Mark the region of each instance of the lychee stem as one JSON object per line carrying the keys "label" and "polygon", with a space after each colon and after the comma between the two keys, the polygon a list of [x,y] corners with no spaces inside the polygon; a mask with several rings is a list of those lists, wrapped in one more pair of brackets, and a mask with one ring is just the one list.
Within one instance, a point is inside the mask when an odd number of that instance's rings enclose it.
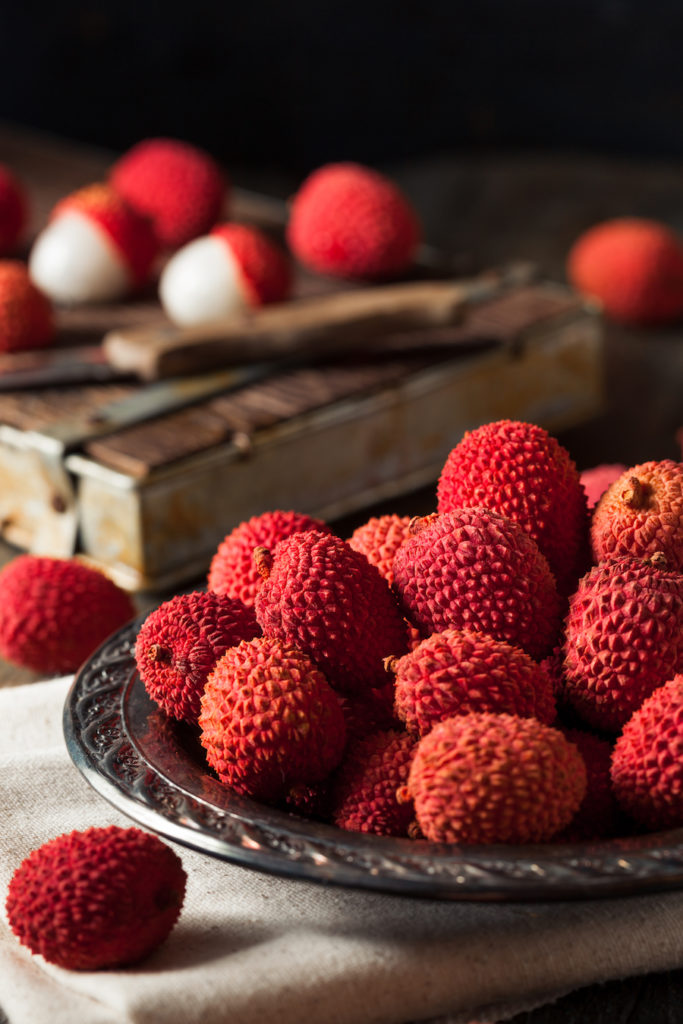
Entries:
{"label": "lychee stem", "polygon": [[415,535],[433,523],[438,517],[438,513],[432,513],[424,516],[415,516],[410,519],[408,528],[411,535]]}
{"label": "lychee stem", "polygon": [[253,556],[257,571],[264,581],[269,578],[272,567],[273,560],[272,555],[269,549],[262,546],[257,546],[253,552]]}
{"label": "lychee stem", "polygon": [[660,551],[656,551],[645,560],[653,567],[664,570],[668,569],[668,561],[664,552]]}
{"label": "lychee stem", "polygon": [[148,661],[163,663],[171,663],[172,659],[172,653],[170,649],[158,644],[153,644],[149,648],[147,654]]}
{"label": "lychee stem", "polygon": [[629,481],[630,487],[623,491],[621,495],[622,501],[629,507],[635,510],[643,509],[647,503],[647,492],[646,487],[637,476],[630,476]]}
{"label": "lychee stem", "polygon": [[383,665],[386,672],[394,674],[396,673],[399,658],[393,655],[389,655],[383,659]]}

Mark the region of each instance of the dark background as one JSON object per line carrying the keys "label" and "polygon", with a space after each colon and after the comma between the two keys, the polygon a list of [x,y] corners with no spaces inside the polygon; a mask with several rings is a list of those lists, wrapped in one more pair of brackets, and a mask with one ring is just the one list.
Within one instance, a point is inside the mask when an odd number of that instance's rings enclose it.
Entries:
{"label": "dark background", "polygon": [[234,3],[206,0],[160,3],[66,1],[59,3],[4,3],[0,12],[0,117],[119,150],[148,135],[175,135],[205,146],[228,164],[268,166],[300,173],[329,159],[350,158],[377,164],[423,156],[493,148],[586,151],[630,155],[675,156],[683,154],[683,6],[676,0],[479,0],[469,3],[427,0],[344,2],[340,0]]}

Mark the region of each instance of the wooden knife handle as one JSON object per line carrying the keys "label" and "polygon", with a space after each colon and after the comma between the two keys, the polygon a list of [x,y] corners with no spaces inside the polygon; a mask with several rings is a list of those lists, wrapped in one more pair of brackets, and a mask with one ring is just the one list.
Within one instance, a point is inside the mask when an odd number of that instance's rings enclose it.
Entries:
{"label": "wooden knife handle", "polygon": [[115,330],[105,336],[103,343],[107,359],[112,366],[149,380],[200,371],[226,365],[277,359],[295,355],[337,355],[356,350],[389,333],[449,325],[458,322],[462,317],[470,293],[462,281],[417,281],[355,290],[269,306],[225,320],[190,328],[170,327]]}

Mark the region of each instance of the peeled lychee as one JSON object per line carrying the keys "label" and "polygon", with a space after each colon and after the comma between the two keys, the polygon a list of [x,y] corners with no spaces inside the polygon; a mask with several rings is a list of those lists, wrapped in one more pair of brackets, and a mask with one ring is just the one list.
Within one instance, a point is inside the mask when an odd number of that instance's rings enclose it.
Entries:
{"label": "peeled lychee", "polygon": [[218,222],[228,195],[228,183],[224,174],[212,156],[202,149],[184,141],[170,138],[148,138],[139,142],[120,157],[111,170],[110,181],[118,193],[139,213],[150,220],[161,247],[174,249],[206,233]]}
{"label": "peeled lychee", "polygon": [[518,523],[486,508],[462,508],[450,513],[425,517],[414,522],[414,536],[398,549],[394,563],[394,587],[407,617],[426,636],[449,628],[474,630],[522,648],[535,659],[549,653],[556,642],[560,627],[561,607],[555,583],[546,560],[533,540]]}
{"label": "peeled lychee", "polygon": [[604,731],[617,732],[651,693],[683,668],[683,574],[665,569],[642,559],[623,557],[594,566],[581,580],[576,592],[570,599],[565,628],[564,657],[564,697],[586,722]]}
{"label": "peeled lychee", "polygon": [[355,529],[348,541],[351,547],[365,555],[369,562],[377,567],[384,578],[391,584],[393,580],[393,563],[396,552],[403,542],[412,536],[410,529],[411,517],[392,514],[386,514],[378,517],[372,517],[365,523]]}
{"label": "peeled lychee", "polygon": [[257,565],[264,578],[255,600],[256,615],[265,635],[296,646],[309,655],[335,688],[343,692],[362,692],[384,686],[388,680],[383,660],[391,654],[403,654],[407,646],[406,627],[392,591],[375,566],[370,565],[365,557],[339,538],[316,531],[293,534],[280,542],[273,553],[261,548],[256,550]]}
{"label": "peeled lychee", "polygon": [[49,223],[37,237],[29,255],[29,272],[34,283],[56,302],[64,304],[79,304],[105,302],[123,298],[144,285],[149,279],[158,250],[158,246],[147,220],[132,210],[110,186],[98,183],[85,187],[61,200],[54,208]]}
{"label": "peeled lychee", "polygon": [[450,512],[462,507],[485,506],[519,523],[534,540],[547,559],[561,593],[569,593],[588,565],[588,517],[586,499],[576,467],[566,450],[543,428],[524,422],[503,420],[486,424],[465,434],[449,455],[440,475],[437,491],[439,513]]}
{"label": "peeled lychee", "polygon": [[586,789],[586,769],[579,751],[557,730],[534,719],[510,715],[473,712],[447,719],[437,724],[418,744],[413,760],[406,789],[398,794],[400,798],[413,797],[418,824],[427,839],[437,842],[468,844],[543,842],[551,839],[569,823],[580,805]]}
{"label": "peeled lychee", "polygon": [[11,352],[48,347],[53,342],[56,331],[52,306],[49,300],[30,280],[25,263],[13,260],[0,260],[0,352]]}
{"label": "peeled lychee", "polygon": [[449,629],[432,635],[420,643],[414,650],[393,662],[390,667],[395,673],[395,708],[397,716],[411,733],[423,736],[438,722],[453,715],[474,712],[510,713],[523,717],[534,716],[549,725],[555,719],[555,705],[551,680],[545,669],[521,649],[503,641],[473,631]]}
{"label": "peeled lychee", "polygon": [[683,247],[677,236],[665,225],[649,219],[632,217],[614,219],[596,225],[585,232],[573,245],[568,256],[567,275],[571,284],[581,293],[598,300],[609,318],[628,324],[660,324],[678,319],[683,313]]}
{"label": "peeled lychee", "polygon": [[220,544],[211,562],[208,577],[208,587],[211,591],[237,598],[247,605],[253,606],[257,590],[262,582],[254,557],[254,549],[260,546],[273,550],[279,541],[295,533],[313,530],[321,532],[330,532],[328,527],[323,521],[295,511],[273,510],[254,516],[235,527]]}
{"label": "peeled lychee", "polygon": [[208,676],[227,649],[244,640],[252,639],[261,633],[252,610],[238,600],[209,592],[193,592],[176,596],[162,604],[146,618],[137,635],[135,657],[139,674],[150,697],[170,716],[196,724],[200,709],[200,700]]}
{"label": "peeled lychee", "polygon": [[611,777],[615,793],[620,804],[636,821],[649,829],[671,828],[683,826],[683,674],[677,674],[656,690],[630,718],[616,742],[612,759]]}
{"label": "peeled lychee", "polygon": [[70,970],[92,970],[121,967],[136,963],[154,951],[167,938],[178,918],[185,894],[186,874],[176,853],[156,837],[137,829],[111,826],[76,831],[56,837],[31,853],[16,870],[10,882],[6,906],[10,926],[21,943],[49,962]]}
{"label": "peeled lychee", "polygon": [[414,812],[410,802],[399,803],[396,795],[399,788],[405,786],[416,744],[415,738],[403,732],[387,731],[369,735],[350,744],[336,773],[331,798],[331,816],[337,826],[346,830],[394,836],[407,836],[409,827],[414,817]]}
{"label": "peeled lychee", "polygon": [[110,634],[134,617],[135,608],[129,595],[101,572],[77,561],[23,554],[13,559],[0,572],[0,654],[11,662],[47,674],[67,673],[76,670]]}
{"label": "peeled lychee", "polygon": [[268,303],[283,301],[290,295],[291,273],[287,256],[261,231],[252,227],[230,223],[214,228],[211,233],[188,243],[171,257],[160,277],[159,290],[160,300],[169,318],[178,325],[190,326],[228,317]]}
{"label": "peeled lychee", "polygon": [[272,639],[258,638],[230,648],[219,661],[209,676],[201,701],[199,724],[208,762],[223,782],[242,794],[270,803],[286,799],[291,791],[323,780],[340,761],[346,740],[344,718],[339,700],[325,678],[307,656],[293,647]]}
{"label": "peeled lychee", "polygon": [[683,462],[668,460],[646,462],[625,470],[603,495],[594,511],[591,529],[591,539],[595,561],[600,561],[625,555],[631,555],[644,558],[659,553],[665,557],[668,567],[683,572]]}
{"label": "peeled lychee", "polygon": [[356,163],[327,164],[316,170],[305,180],[292,200],[287,234],[288,244],[301,264],[318,273],[357,279],[378,279],[397,275],[409,268],[413,262],[420,239],[421,230],[417,215],[408,201],[396,185],[382,174]]}
{"label": "peeled lychee", "polygon": [[7,166],[0,164],[0,257],[14,252],[23,235],[28,217],[28,205],[24,187]]}
{"label": "peeled lychee", "polygon": [[580,475],[580,480],[586,494],[588,509],[592,510],[597,504],[599,500],[611,484],[615,482],[624,472],[628,467],[621,463],[610,463],[608,464],[601,464],[582,471]]}

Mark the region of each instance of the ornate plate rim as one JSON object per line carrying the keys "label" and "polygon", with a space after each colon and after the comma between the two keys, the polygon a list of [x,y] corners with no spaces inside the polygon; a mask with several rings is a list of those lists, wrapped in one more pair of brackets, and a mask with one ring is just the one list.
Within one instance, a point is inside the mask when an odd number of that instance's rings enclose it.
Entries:
{"label": "ornate plate rim", "polygon": [[[64,704],[63,728],[69,756],[91,786],[127,817],[164,837],[205,854],[271,874],[336,885],[438,899],[504,901],[558,900],[614,897],[683,887],[683,828],[626,839],[584,843],[513,846],[457,847],[352,833],[262,805],[234,794],[212,777],[174,739],[173,731],[183,727],[167,721],[161,731],[153,720],[163,715],[151,703],[135,670],[134,641],[144,616],[140,616],[112,635],[77,672]],[[150,758],[150,744],[161,756]],[[137,712],[147,732],[141,733]]]}

